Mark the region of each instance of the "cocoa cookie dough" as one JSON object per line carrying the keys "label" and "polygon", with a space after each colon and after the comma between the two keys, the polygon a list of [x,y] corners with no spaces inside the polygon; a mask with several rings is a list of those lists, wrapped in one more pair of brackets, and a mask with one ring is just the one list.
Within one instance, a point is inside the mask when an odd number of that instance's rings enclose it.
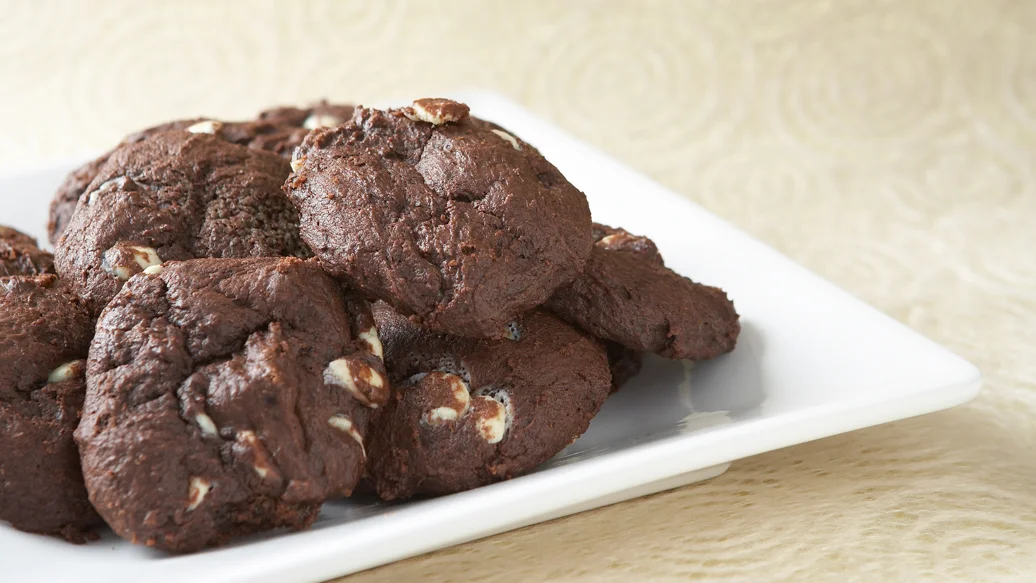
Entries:
{"label": "cocoa cookie dough", "polygon": [[350,297],[313,262],[292,258],[258,258],[250,259],[201,259],[171,263],[130,280],[101,315],[87,365],[88,383],[82,422],[76,432],[90,501],[117,534],[136,543],[176,552],[194,551],[238,536],[281,527],[305,528],[314,521],[324,500],[350,494],[363,472],[367,447],[364,441],[372,411],[387,401],[389,388],[381,361],[382,349],[367,303]]}
{"label": "cocoa cookie dough", "polygon": [[[272,152],[288,159],[312,128],[338,125],[351,118],[354,106],[330,104],[325,101],[308,108],[282,107],[262,112],[256,120],[241,122],[225,122],[204,118],[173,121],[133,133],[122,140],[121,145],[139,142],[157,133],[174,129],[215,135],[230,142],[256,149]],[[58,189],[51,203],[48,233],[50,242],[55,245],[69,221],[79,199],[112,153],[108,152],[72,172]]]}
{"label": "cocoa cookie dough", "polygon": [[26,531],[61,536],[72,542],[81,542],[92,536],[91,527],[101,522],[89,503],[83,481],[78,453],[72,434],[79,421],[85,390],[84,367],[92,333],[91,321],[87,312],[53,274],[0,277],[0,519]]}
{"label": "cocoa cookie dough", "polygon": [[666,268],[655,244],[645,237],[634,236],[623,230],[594,224],[595,244],[584,274],[569,285],[557,290],[546,304],[553,312],[597,337],[615,342],[637,352],[654,352],[672,359],[705,360],[733,350],[740,330],[738,315],[723,290],[696,283]]}
{"label": "cocoa cookie dough", "polygon": [[387,406],[379,412],[370,443],[369,477],[379,496],[385,500],[405,499],[419,494],[438,495],[466,490],[524,474],[555,455],[584,432],[610,392],[610,376],[604,346],[543,310],[528,311],[512,328],[517,340],[479,340],[426,331],[380,302],[374,305],[375,319],[384,344],[389,377],[396,390]]}
{"label": "cocoa cookie dough", "polygon": [[16,275],[37,275],[47,273],[53,273],[53,255],[38,248],[36,240],[31,237],[12,228],[0,225],[0,277]]}
{"label": "cocoa cookie dough", "polygon": [[298,235],[298,214],[280,188],[289,171],[287,161],[273,154],[230,143],[208,133],[170,130],[118,148],[103,165],[83,196],[55,252],[55,269],[95,316],[131,276],[166,261],[210,257],[307,256],[308,252]]}
{"label": "cocoa cookie dough", "polygon": [[329,273],[388,303],[424,327],[463,336],[501,338],[507,335],[507,325],[519,314],[544,302],[557,287],[569,283],[581,272],[592,246],[590,213],[585,197],[531,146],[494,125],[469,116],[467,106],[449,100],[423,99],[406,108],[386,111],[357,107],[352,121],[338,127],[313,130],[296,152],[291,164],[295,172],[284,187],[301,213],[301,234]]}

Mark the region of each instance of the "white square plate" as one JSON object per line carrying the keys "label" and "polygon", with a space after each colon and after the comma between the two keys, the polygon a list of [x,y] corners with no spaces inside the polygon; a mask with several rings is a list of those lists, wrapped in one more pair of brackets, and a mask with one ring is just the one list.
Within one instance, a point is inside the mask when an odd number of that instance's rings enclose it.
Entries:
{"label": "white square plate", "polygon": [[[743,330],[735,352],[691,369],[678,362],[649,357],[641,374],[610,399],[583,437],[535,473],[506,482],[438,499],[390,505],[364,500],[329,503],[312,531],[252,537],[225,548],[184,556],[171,556],[127,544],[108,532],[101,541],[79,547],[46,537],[24,534],[0,524],[0,569],[3,581],[154,582],[307,582],[320,581],[507,530],[720,475],[733,460],[819,438],[951,407],[973,398],[980,388],[981,376],[976,367],[865,304],[707,212],[497,96],[477,92],[461,96],[478,115],[500,123],[536,146],[589,198],[595,220],[653,237],[672,269],[728,291],[741,315]],[[0,180],[0,220],[43,239],[49,198],[70,167],[63,166]]]}

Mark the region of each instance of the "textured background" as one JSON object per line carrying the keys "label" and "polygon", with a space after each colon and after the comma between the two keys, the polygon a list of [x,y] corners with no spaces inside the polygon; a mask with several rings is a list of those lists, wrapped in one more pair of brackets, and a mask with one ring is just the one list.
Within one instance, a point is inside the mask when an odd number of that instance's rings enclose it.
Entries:
{"label": "textured background", "polygon": [[406,580],[747,580],[1036,580],[1036,144],[1036,1],[876,1],[829,2],[376,2],[0,2],[0,172],[106,149],[126,132],[164,119],[200,115],[243,118],[270,104],[327,98],[366,102],[475,86],[497,90],[698,202],[921,332],[976,362],[988,377],[984,393],[967,407],[854,433],[744,460],[714,481],[529,528],[363,573],[349,583]]}

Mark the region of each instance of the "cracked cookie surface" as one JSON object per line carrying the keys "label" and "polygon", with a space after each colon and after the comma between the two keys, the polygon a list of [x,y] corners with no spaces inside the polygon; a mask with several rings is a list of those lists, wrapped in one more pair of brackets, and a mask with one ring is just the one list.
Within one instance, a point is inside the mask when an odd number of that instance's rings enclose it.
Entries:
{"label": "cracked cookie surface", "polygon": [[705,360],[733,350],[740,330],[739,317],[732,303],[721,289],[696,283],[666,267],[654,243],[649,238],[632,235],[624,230],[595,224],[593,229],[595,243],[584,273],[572,283],[557,290],[545,305],[563,319],[600,338],[614,342],[638,352],[654,352],[672,359]]}
{"label": "cracked cookie surface", "polygon": [[506,325],[519,314],[544,302],[557,287],[572,281],[582,269],[592,246],[590,213],[585,197],[531,146],[494,125],[468,115],[467,106],[447,100],[424,99],[407,108],[387,111],[358,107],[349,123],[333,128],[313,130],[296,152],[291,164],[295,171],[284,188],[299,209],[301,235],[329,273],[388,303],[424,327],[463,336],[501,338],[507,335]]}
{"label": "cracked cookie surface", "polygon": [[343,293],[339,284],[324,274],[314,262],[291,258],[203,259],[171,263],[130,279],[99,319],[87,366],[88,384],[82,422],[76,432],[91,501],[116,533],[134,542],[182,553],[222,543],[233,537],[280,527],[299,529],[311,525],[325,499],[349,495],[362,474],[366,455],[365,438],[371,413],[388,400],[388,384],[380,356],[381,347],[367,303]]}
{"label": "cracked cookie surface", "polygon": [[58,273],[96,316],[130,276],[166,261],[210,257],[308,256],[298,233],[298,213],[280,189],[290,170],[287,161],[273,154],[234,144],[208,133],[171,130],[150,136],[146,140],[122,146],[112,153],[88,187],[55,251],[55,263]]}
{"label": "cracked cookie surface", "polygon": [[516,340],[473,339],[432,332],[418,327],[380,301],[374,305],[374,315],[384,344],[386,364],[394,389],[391,401],[377,413],[370,440],[371,460],[367,472],[379,496],[386,500],[402,499],[421,494],[438,495],[466,490],[527,473],[559,452],[585,431],[609,394],[611,378],[603,345],[543,310],[530,311],[517,321]]}
{"label": "cracked cookie surface", "polygon": [[84,367],[93,328],[88,313],[52,273],[38,276],[0,277],[0,518],[23,530],[61,536],[72,542],[82,542],[91,535],[90,528],[101,522],[88,500],[73,434],[79,419],[85,392]]}

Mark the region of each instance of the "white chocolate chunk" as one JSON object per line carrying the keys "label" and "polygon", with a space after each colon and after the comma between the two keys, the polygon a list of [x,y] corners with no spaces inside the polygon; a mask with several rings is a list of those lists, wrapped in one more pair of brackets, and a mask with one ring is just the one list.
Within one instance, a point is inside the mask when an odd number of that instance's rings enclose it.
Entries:
{"label": "white chocolate chunk", "polygon": [[87,199],[87,205],[92,205],[98,200],[102,191],[110,190],[117,186],[120,188],[124,187],[127,181],[127,177],[123,176],[120,176],[106,181],[100,185],[90,193]]}
{"label": "white chocolate chunk", "polygon": [[454,396],[461,408],[459,412],[462,415],[468,411],[470,404],[470,393],[467,385],[462,378],[456,375],[449,374],[448,376],[451,384],[451,390]]}
{"label": "white chocolate chunk", "polygon": [[432,425],[437,425],[449,421],[454,421],[459,418],[458,411],[450,407],[437,407],[428,412],[426,416],[426,422]]}
{"label": "white chocolate chunk", "polygon": [[303,128],[311,130],[326,127],[333,127],[341,124],[344,121],[336,116],[328,114],[312,114],[303,121]]}
{"label": "white chocolate chunk", "polygon": [[203,478],[195,476],[190,476],[189,481],[188,502],[187,511],[192,511],[199,506],[212,488],[211,482]]}
{"label": "white chocolate chunk", "polygon": [[301,169],[305,162],[306,158],[305,156],[297,157],[293,155],[293,156],[290,162],[290,165],[293,172],[297,172]]}
{"label": "white chocolate chunk", "polygon": [[[413,121],[421,121],[437,125],[443,125],[449,122],[458,122],[461,118],[448,112],[446,108],[442,107],[443,102],[440,100],[417,100],[409,107],[401,110],[405,116]],[[429,104],[434,107],[428,107]]]}
{"label": "white chocolate chunk", "polygon": [[[253,449],[256,453],[256,457],[260,459],[264,458],[262,445],[254,431],[250,430],[237,431],[236,440],[242,443]],[[272,469],[264,465],[253,464],[253,469],[260,478],[263,479],[270,475]]]}
{"label": "white chocolate chunk", "polygon": [[522,150],[516,138],[510,134],[501,130],[493,129],[490,131],[506,141],[510,143],[515,150]]}
{"label": "white chocolate chunk", "polygon": [[80,376],[85,370],[85,360],[75,360],[63,364],[57,367],[48,374],[48,383],[54,383],[63,382]]}
{"label": "white chocolate chunk", "polygon": [[134,252],[134,261],[143,269],[154,266],[160,266],[162,262],[154,248],[138,246],[133,246],[129,248]]}
{"label": "white chocolate chunk", "polygon": [[370,352],[382,360],[384,359],[384,350],[376,329],[372,327],[368,330],[364,331],[359,334],[359,339],[363,341],[368,345]]}
{"label": "white chocolate chunk", "polygon": [[206,134],[215,134],[222,127],[223,123],[215,120],[203,120],[205,121],[198,122],[188,127],[186,131],[190,133],[197,134],[203,133]]}
{"label": "white chocolate chunk", "polygon": [[[146,269],[153,266],[159,266],[162,262],[156,250],[150,247],[127,245],[124,249],[132,253],[134,263],[142,270]],[[133,275],[132,264],[112,264],[112,258],[117,256],[120,250],[117,244],[106,251],[102,263],[102,268],[114,275],[119,279],[123,281],[127,280]]]}
{"label": "white chocolate chunk", "polygon": [[143,273],[150,275],[158,275],[162,273],[164,269],[162,265],[153,265],[144,269]]}
{"label": "white chocolate chunk", "polygon": [[431,425],[437,425],[449,421],[455,421],[468,412],[470,405],[470,393],[466,383],[460,376],[442,372],[434,372],[424,376],[434,376],[449,383],[454,402],[448,405],[439,406],[428,411],[424,417],[425,422]]}
{"label": "white chocolate chunk", "polygon": [[131,276],[132,274],[127,267],[123,266],[117,266],[112,269],[113,274],[119,279],[123,281],[127,281]]}
{"label": "white chocolate chunk", "polygon": [[376,389],[386,388],[386,380],[381,373],[360,361],[347,358],[333,360],[323,371],[323,378],[325,383],[343,387],[347,390],[354,399],[368,407],[377,408],[377,404],[371,401],[368,397],[359,387],[359,382],[364,382]]}
{"label": "white chocolate chunk", "polygon": [[362,437],[356,429],[352,421],[346,416],[342,414],[336,414],[327,420],[331,426],[350,435],[359,445],[365,459],[366,455]]}
{"label": "white chocolate chunk", "polygon": [[477,420],[476,427],[479,433],[488,443],[493,444],[500,442],[503,438],[507,429],[507,416],[506,407],[498,401],[489,397],[482,396],[478,396],[477,399],[481,399],[491,404],[489,407],[490,414]]}
{"label": "white chocolate chunk", "polygon": [[204,435],[211,436],[218,436],[219,432],[217,427],[213,420],[206,413],[200,413],[195,416],[195,421]]}

